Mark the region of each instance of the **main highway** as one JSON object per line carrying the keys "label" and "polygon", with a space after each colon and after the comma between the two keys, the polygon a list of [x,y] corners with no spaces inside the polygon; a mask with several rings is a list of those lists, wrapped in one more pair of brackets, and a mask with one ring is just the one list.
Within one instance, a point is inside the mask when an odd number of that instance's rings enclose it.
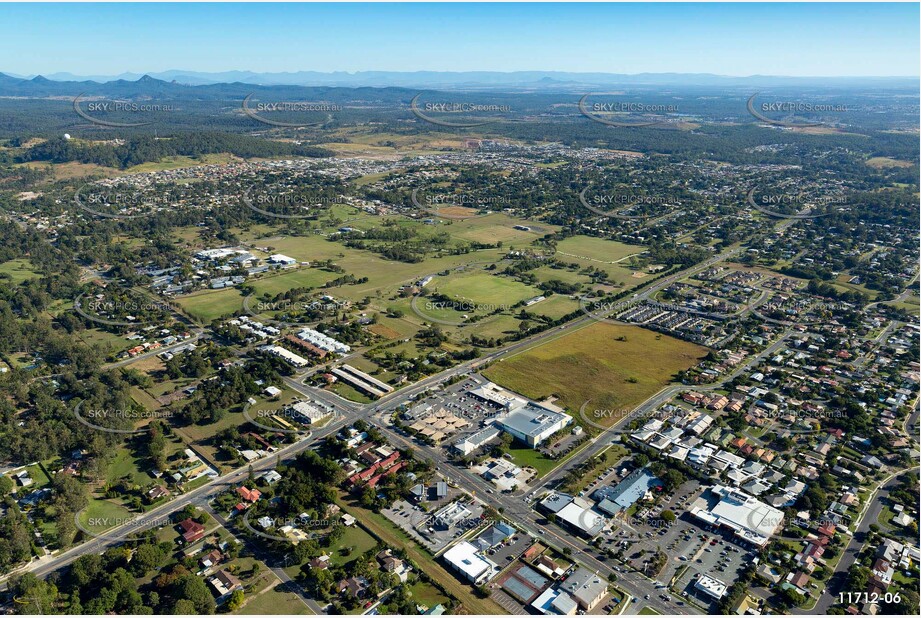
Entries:
{"label": "main highway", "polygon": [[[522,339],[484,357],[460,364],[386,396],[372,404],[360,404],[348,401],[326,391],[305,386],[301,381],[304,374],[285,379],[286,384],[306,396],[322,401],[337,411],[337,418],[312,434],[266,457],[240,467],[143,514],[133,520],[115,527],[78,545],[50,556],[36,559],[0,577],[0,585],[5,586],[5,582],[12,576],[26,572],[42,577],[70,564],[80,556],[104,552],[107,547],[124,542],[142,530],[160,526],[168,515],[182,509],[191,504],[204,505],[218,494],[248,478],[250,471],[259,472],[273,468],[278,460],[289,460],[318,441],[361,418],[370,419],[373,414],[385,407],[392,409],[412,401],[415,397],[455,376],[469,372],[487,363],[511,356],[593,323],[606,315],[600,312],[593,315],[588,314],[562,326]],[[742,249],[734,247],[690,268],[677,272],[647,286],[628,300],[631,304],[645,300],[674,282],[694,272],[699,272],[722,260],[730,258]],[[493,500],[513,517],[535,527],[533,520],[525,520],[525,515],[532,517],[531,510],[523,506],[520,499],[502,498]],[[110,364],[111,369],[137,360],[137,358]],[[193,342],[203,334],[203,329],[194,329]],[[585,553],[587,563],[598,562],[595,558]],[[476,483],[470,478],[462,478],[458,483]],[[397,438],[393,431],[387,430],[390,436]],[[170,347],[147,354],[159,353]],[[608,569],[605,564],[597,563],[604,569]],[[187,344],[188,340],[175,345]]]}
{"label": "main highway", "polygon": [[[532,536],[563,550],[568,549],[572,558],[604,576],[616,575],[618,587],[639,601],[630,612],[646,606],[662,614],[700,613],[692,606],[663,601],[649,579],[626,568],[615,568],[605,560],[600,560],[598,550],[554,525],[542,521],[524,498],[525,490],[506,494],[494,492],[490,484],[477,475],[448,461],[442,450],[415,442],[394,430],[387,422],[390,413],[450,379],[476,370],[486,364],[510,357],[608,317],[612,309],[583,316],[566,324],[512,343],[483,357],[462,363],[389,394],[370,404],[351,402],[325,390],[303,384],[304,372],[284,379],[286,385],[305,396],[330,406],[337,413],[332,421],[296,442],[263,458],[236,469],[147,512],[135,522],[129,522],[48,558],[38,559],[0,578],[1,583],[16,573],[28,572],[43,577],[69,564],[83,555],[103,552],[109,546],[124,542],[140,530],[161,525],[167,516],[192,504],[203,508],[216,495],[243,482],[252,471],[256,473],[272,469],[279,460],[288,460],[359,419],[374,422],[392,444],[412,448],[434,462],[439,472],[451,483],[493,508]],[[590,444],[542,479],[539,484],[526,490],[535,496],[562,478],[571,470],[607,448],[629,420],[656,409],[685,387],[671,384],[653,395],[634,410],[595,437]],[[733,247],[700,263],[654,282],[616,306],[621,310],[625,305],[642,302],[676,281],[737,255],[742,249]],[[770,345],[721,380],[721,384],[731,380],[754,363],[777,350],[790,334],[788,330]],[[719,384],[696,388],[703,391],[718,388]],[[195,331],[196,340],[202,331]],[[649,593],[650,600],[642,600]]]}

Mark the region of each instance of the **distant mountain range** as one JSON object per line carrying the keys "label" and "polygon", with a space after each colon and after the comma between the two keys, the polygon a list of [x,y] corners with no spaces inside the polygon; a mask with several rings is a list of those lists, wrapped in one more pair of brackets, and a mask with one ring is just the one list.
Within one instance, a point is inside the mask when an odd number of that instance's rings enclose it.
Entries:
{"label": "distant mountain range", "polygon": [[260,73],[247,71],[205,72],[169,70],[145,74],[129,73],[113,76],[98,75],[80,76],[67,73],[56,73],[45,76],[20,76],[10,73],[0,75],[0,93],[6,94],[6,88],[16,86],[40,96],[42,91],[55,91],[55,85],[71,84],[91,88],[103,84],[107,85],[106,93],[111,94],[130,84],[141,84],[151,88],[166,88],[157,84],[180,86],[213,86],[222,85],[332,87],[389,87],[452,90],[560,91],[583,91],[589,88],[698,87],[761,88],[805,87],[851,88],[855,87],[918,88],[919,77],[796,77],[757,75],[741,77],[723,76],[711,74],[657,73],[628,74],[539,71],[499,72],[484,71],[464,72],[437,72],[433,71],[405,72],[372,71],[327,73],[311,71]]}
{"label": "distant mountain range", "polygon": [[339,88],[327,86],[311,87],[296,85],[257,85],[240,82],[192,85],[174,81],[166,81],[145,75],[135,80],[120,79],[103,82],[90,80],[72,81],[58,81],[39,76],[27,79],[0,73],[0,96],[9,97],[43,98],[56,97],[117,97],[129,100],[153,99],[158,100],[178,99],[204,101],[215,101],[229,99],[242,99],[250,94],[300,98],[320,97],[331,102],[359,100],[372,101],[395,101],[411,97],[419,91],[395,88]]}

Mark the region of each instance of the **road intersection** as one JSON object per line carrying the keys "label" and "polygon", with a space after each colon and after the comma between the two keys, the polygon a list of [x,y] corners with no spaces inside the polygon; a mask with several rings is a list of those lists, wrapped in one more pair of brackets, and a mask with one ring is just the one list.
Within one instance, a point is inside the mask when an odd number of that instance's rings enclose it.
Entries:
{"label": "road intersection", "polygon": [[[645,606],[663,614],[702,613],[693,606],[665,600],[656,595],[645,601],[644,596],[655,591],[652,581],[638,572],[610,564],[607,557],[587,543],[540,517],[527,502],[526,497],[533,497],[552,487],[574,469],[609,447],[630,420],[654,411],[686,387],[679,384],[667,385],[595,437],[574,455],[543,477],[536,486],[509,493],[494,492],[491,485],[478,475],[449,461],[441,449],[417,442],[395,430],[388,422],[392,413],[453,378],[472,372],[489,363],[505,359],[589,325],[607,315],[586,315],[566,324],[512,343],[502,349],[460,364],[387,395],[372,403],[362,404],[346,400],[328,391],[305,385],[302,380],[316,371],[302,372],[283,379],[286,385],[306,397],[322,402],[336,411],[336,417],[325,426],[276,452],[236,469],[145,513],[143,519],[155,522],[191,504],[207,509],[211,498],[245,480],[251,472],[258,473],[275,467],[278,461],[287,461],[359,419],[374,423],[393,445],[410,448],[434,462],[438,470],[449,482],[500,513],[531,536],[551,545],[603,576],[616,578],[616,585],[638,601],[629,609],[634,612]],[[133,525],[129,522],[47,559],[36,560],[1,578],[0,583],[19,573],[28,572],[43,577],[71,563],[82,555],[103,552],[108,546],[127,541],[144,526]],[[859,538],[881,510],[879,500],[890,488],[886,485],[873,495],[858,529],[847,548],[828,587],[829,593],[821,598],[814,612],[824,613],[834,601],[830,590],[840,588],[840,581],[862,545]],[[733,247],[698,264],[655,281],[625,301],[630,305],[646,301],[671,284],[738,254],[742,248]],[[715,384],[694,388],[714,391],[765,357],[775,353],[793,332],[788,327],[776,340]],[[314,612],[321,608],[299,590],[299,594]],[[204,335],[203,329],[195,329],[193,341]],[[110,365],[117,368],[137,359],[130,359]]]}

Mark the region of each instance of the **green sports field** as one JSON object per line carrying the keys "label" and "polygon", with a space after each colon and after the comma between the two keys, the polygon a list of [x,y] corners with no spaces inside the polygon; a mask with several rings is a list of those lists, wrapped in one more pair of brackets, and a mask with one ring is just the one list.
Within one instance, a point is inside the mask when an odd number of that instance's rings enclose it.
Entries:
{"label": "green sports field", "polygon": [[230,315],[242,308],[242,295],[238,289],[223,289],[221,290],[204,290],[176,298],[175,302],[189,314],[204,323],[209,323],[215,319],[226,315]]}
{"label": "green sports field", "polygon": [[564,254],[559,257],[564,261],[570,261],[566,258],[574,256],[606,263],[616,262],[629,256],[644,251],[645,247],[626,244],[611,240],[586,236],[573,236],[560,241],[557,245],[557,252]]}
{"label": "green sports field", "polygon": [[524,308],[530,313],[545,316],[554,319],[558,319],[579,309],[580,305],[579,301],[564,295],[557,294],[549,297],[529,307]]}
{"label": "green sports field", "polygon": [[537,288],[523,284],[510,278],[486,273],[474,273],[450,278],[446,281],[437,280],[430,284],[431,288],[441,293],[457,299],[469,300],[474,303],[495,306],[511,306],[520,301],[540,295],[541,291]]}
{"label": "green sports field", "polygon": [[293,288],[308,287],[318,288],[327,282],[342,275],[318,268],[303,267],[283,272],[267,275],[257,279],[252,279],[251,282],[257,297],[266,294],[273,296],[287,291]]}

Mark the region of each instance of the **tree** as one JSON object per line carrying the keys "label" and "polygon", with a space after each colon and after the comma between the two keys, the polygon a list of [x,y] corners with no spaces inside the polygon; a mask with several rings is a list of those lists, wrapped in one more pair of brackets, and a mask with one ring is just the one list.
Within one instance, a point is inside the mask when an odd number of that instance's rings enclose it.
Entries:
{"label": "tree", "polygon": [[[919,595],[916,591],[906,588],[898,593],[899,601],[887,603],[884,599],[881,606],[883,613],[898,615],[918,615],[919,609]],[[890,601],[894,601],[894,595],[890,597]]]}
{"label": "tree", "polygon": [[795,606],[799,606],[806,602],[805,596],[791,587],[787,588],[781,588],[780,593],[781,597],[789,604]]}
{"label": "tree", "polygon": [[234,590],[227,602],[227,608],[232,611],[238,609],[243,606],[244,600],[244,593],[242,589]]}
{"label": "tree", "polygon": [[79,557],[73,564],[70,571],[70,577],[76,588],[84,588],[98,577],[102,571],[103,567],[103,561],[102,556],[95,554],[90,554]]}
{"label": "tree", "polygon": [[18,614],[52,614],[57,613],[55,606],[58,600],[58,589],[46,580],[40,579],[31,573],[27,573],[12,582],[10,588],[15,601],[14,605]]}
{"label": "tree", "polygon": [[194,611],[189,613],[206,614],[213,614],[215,611],[215,602],[207,586],[203,580],[191,574],[187,574],[180,578],[173,587],[172,596],[178,599],[185,599],[191,601],[194,605]]}
{"label": "tree", "polygon": [[175,615],[197,615],[196,605],[193,601],[186,599],[179,599],[175,604],[171,613]]}
{"label": "tree", "polygon": [[663,475],[662,479],[665,491],[670,492],[680,486],[685,480],[684,474],[675,469],[668,469]]}
{"label": "tree", "polygon": [[135,552],[132,560],[130,564],[132,570],[136,576],[142,577],[152,570],[160,566],[160,564],[164,557],[163,553],[158,545],[146,543],[139,546]]}
{"label": "tree", "polygon": [[9,477],[4,475],[5,476],[0,476],[0,497],[4,497],[10,494],[14,486],[12,481]]}

